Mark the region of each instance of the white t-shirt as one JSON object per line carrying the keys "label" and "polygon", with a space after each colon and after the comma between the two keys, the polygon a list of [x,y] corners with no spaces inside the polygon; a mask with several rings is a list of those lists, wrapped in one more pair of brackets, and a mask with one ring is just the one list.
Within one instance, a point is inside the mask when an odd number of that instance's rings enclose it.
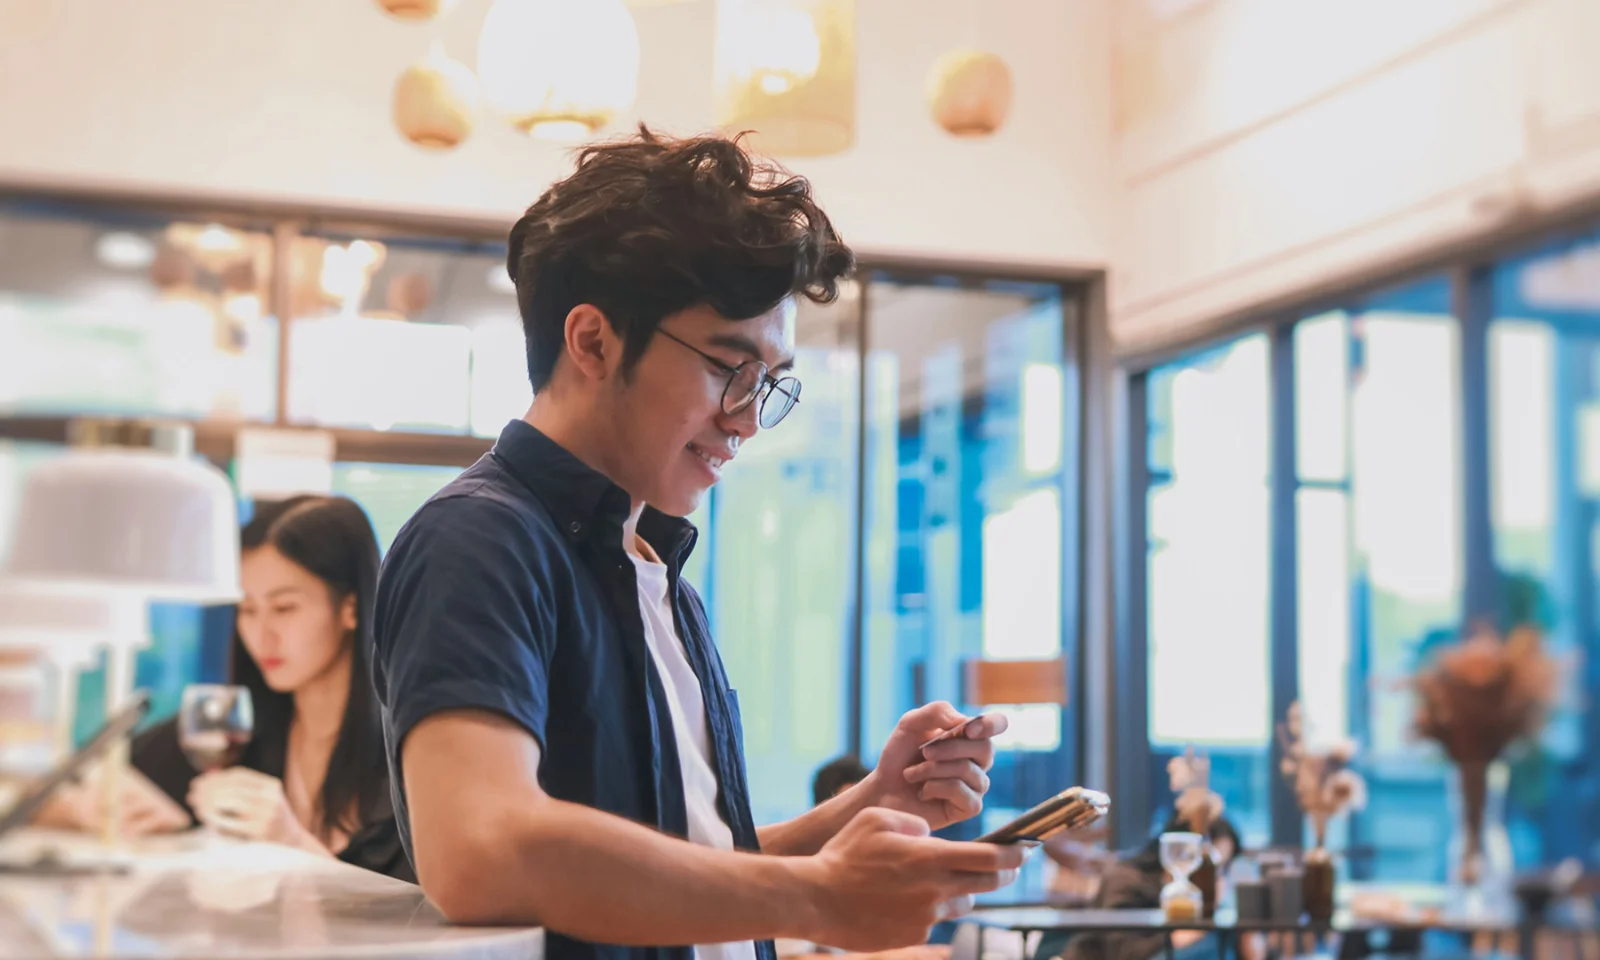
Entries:
{"label": "white t-shirt", "polygon": [[[637,580],[645,638],[666,692],[683,781],[690,842],[720,849],[733,850],[731,828],[724,822],[717,807],[718,781],[712,762],[702,691],[677,630],[668,593],[668,573],[665,566],[630,554],[637,571]],[[696,960],[756,960],[753,942],[695,946]]]}

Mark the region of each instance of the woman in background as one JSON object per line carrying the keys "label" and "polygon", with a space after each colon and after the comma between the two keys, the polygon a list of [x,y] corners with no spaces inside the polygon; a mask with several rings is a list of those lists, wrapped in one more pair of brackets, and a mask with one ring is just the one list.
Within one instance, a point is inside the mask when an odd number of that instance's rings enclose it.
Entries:
{"label": "woman in background", "polygon": [[236,766],[199,775],[181,750],[175,719],[156,725],[133,740],[131,764],[174,803],[179,816],[143,816],[147,831],[188,827],[192,818],[228,836],[284,844],[410,881],[416,879],[401,847],[391,805],[379,710],[370,685],[371,614],[379,565],[378,546],[370,522],[359,506],[345,498],[315,496],[262,505],[241,533],[241,599],[230,657],[231,682],[250,689],[255,717],[253,737]]}
{"label": "woman in background", "polygon": [[[1169,937],[1164,933],[1082,933],[1067,936],[1047,934],[1033,955],[1042,960],[1149,960],[1161,954],[1181,958],[1217,956],[1216,944],[1202,931],[1178,931]],[[1175,811],[1166,824],[1133,855],[1105,862],[1092,906],[1098,909],[1152,909],[1160,907],[1160,892],[1169,879],[1160,861],[1159,834],[1190,829],[1188,818]],[[1224,817],[1211,822],[1208,832],[1219,879],[1240,849],[1240,838],[1234,826]],[[1240,955],[1248,960],[1260,955],[1259,944],[1245,936],[1239,942]]]}

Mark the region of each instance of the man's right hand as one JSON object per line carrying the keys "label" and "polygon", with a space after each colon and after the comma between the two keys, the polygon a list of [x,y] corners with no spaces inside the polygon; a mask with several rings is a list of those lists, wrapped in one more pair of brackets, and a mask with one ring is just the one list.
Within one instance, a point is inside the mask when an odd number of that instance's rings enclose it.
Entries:
{"label": "man's right hand", "polygon": [[876,951],[925,943],[932,925],[968,912],[975,894],[997,890],[1013,881],[1026,853],[1022,847],[981,843],[959,843],[930,838],[927,822],[912,814],[871,807],[861,812],[818,853],[797,864],[811,887],[814,929],[807,938],[845,950]]}

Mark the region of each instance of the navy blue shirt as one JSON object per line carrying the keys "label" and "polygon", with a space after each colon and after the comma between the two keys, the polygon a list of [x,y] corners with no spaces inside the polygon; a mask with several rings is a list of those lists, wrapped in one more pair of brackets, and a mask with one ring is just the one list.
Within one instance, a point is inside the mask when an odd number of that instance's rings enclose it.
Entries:
{"label": "navy blue shirt", "polygon": [[[552,797],[596,808],[683,838],[688,830],[684,791],[665,689],[647,647],[633,566],[623,548],[623,526],[631,507],[627,493],[522,420],[506,426],[492,450],[428,501],[401,529],[384,561],[376,600],[373,678],[382,713],[397,823],[408,857],[413,849],[399,753],[405,737],[419,721],[442,710],[494,710],[523,726],[541,745],[540,785]],[[645,508],[637,532],[665,562],[679,635],[701,686],[722,814],[739,849],[759,849],[749,804],[737,702],[714,646],[702,602],[679,572],[697,537],[691,523]],[[545,951],[550,960],[689,960],[688,947],[627,948],[587,943],[548,932]],[[774,960],[770,942],[757,945],[758,960]]]}

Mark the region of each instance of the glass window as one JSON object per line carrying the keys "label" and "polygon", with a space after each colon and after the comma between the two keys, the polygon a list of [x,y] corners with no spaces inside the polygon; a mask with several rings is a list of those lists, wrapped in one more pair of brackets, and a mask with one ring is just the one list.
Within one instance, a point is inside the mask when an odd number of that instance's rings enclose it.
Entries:
{"label": "glass window", "polygon": [[1148,373],[1149,451],[1147,594],[1150,774],[1158,828],[1168,815],[1172,798],[1166,768],[1168,760],[1192,744],[1211,756],[1213,786],[1226,800],[1229,816],[1249,846],[1264,843],[1269,835],[1270,717],[1268,561],[1269,345],[1265,334],[1254,334]]}
{"label": "glass window", "polygon": [[709,506],[691,520],[701,527],[701,537],[686,576],[709,597],[716,639],[730,679],[743,705],[744,746],[756,823],[771,823],[800,814],[811,805],[811,778],[817,768],[847,750],[850,701],[847,691],[854,571],[854,513],[857,472],[858,372],[855,342],[859,298],[853,285],[837,303],[825,307],[801,301],[796,326],[797,355],[794,373],[804,385],[800,401],[780,425],[751,439],[726,467]]}
{"label": "glass window", "polygon": [[362,463],[335,463],[333,470],[332,492],[355,501],[364,509],[373,525],[381,551],[385,554],[402,526],[433,494],[460,474],[464,468],[424,465]]}
{"label": "glass window", "polygon": [[289,419],[297,423],[364,428],[496,435],[507,420],[523,416],[531,402],[514,287],[506,274],[504,248],[496,244],[330,236],[296,237],[291,268],[295,320],[290,338]]}
{"label": "glass window", "polygon": [[865,750],[875,755],[902,714],[917,704],[944,698],[968,710],[1002,710],[1012,722],[995,767],[984,821],[1001,819],[1036,802],[1071,775],[1066,769],[1071,715],[1057,704],[993,705],[963,703],[964,663],[975,660],[1049,659],[1062,655],[1064,452],[1075,436],[1068,432],[1066,328],[1071,307],[1052,285],[919,283],[880,277],[868,288],[869,320],[864,708]]}
{"label": "glass window", "polygon": [[1354,860],[1352,869],[1387,880],[1442,880],[1448,831],[1444,767],[1431,751],[1410,737],[1411,703],[1407,694],[1385,692],[1416,668],[1429,645],[1457,635],[1463,591],[1460,450],[1459,328],[1450,313],[1448,281],[1437,278],[1375,296],[1350,308],[1303,320],[1294,327],[1297,470],[1295,497],[1297,530],[1298,692],[1312,740],[1326,742],[1351,735],[1361,742],[1370,795],[1367,812],[1335,824],[1330,843],[1370,848],[1375,857]]}
{"label": "glass window", "polygon": [[1296,433],[1298,486],[1295,495],[1298,554],[1296,564],[1298,659],[1298,699],[1304,709],[1307,727],[1314,740],[1330,740],[1349,735],[1350,655],[1352,630],[1350,464],[1351,339],[1347,314],[1337,312],[1303,320],[1294,327]]}
{"label": "glass window", "polygon": [[1500,618],[1502,627],[1525,621],[1543,627],[1547,650],[1563,664],[1564,685],[1543,733],[1531,747],[1512,757],[1507,807],[1508,831],[1520,867],[1576,857],[1593,861],[1600,853],[1600,712],[1591,707],[1600,697],[1600,622],[1593,597],[1600,578],[1600,313],[1600,238],[1590,236],[1552,244],[1501,264],[1493,271],[1494,317],[1489,329],[1491,494],[1494,558],[1501,576]]}
{"label": "glass window", "polygon": [[276,414],[277,323],[266,307],[272,241],[267,233],[216,224],[187,223],[108,209],[22,201],[0,202],[0,414],[26,415],[119,414],[270,419]]}

